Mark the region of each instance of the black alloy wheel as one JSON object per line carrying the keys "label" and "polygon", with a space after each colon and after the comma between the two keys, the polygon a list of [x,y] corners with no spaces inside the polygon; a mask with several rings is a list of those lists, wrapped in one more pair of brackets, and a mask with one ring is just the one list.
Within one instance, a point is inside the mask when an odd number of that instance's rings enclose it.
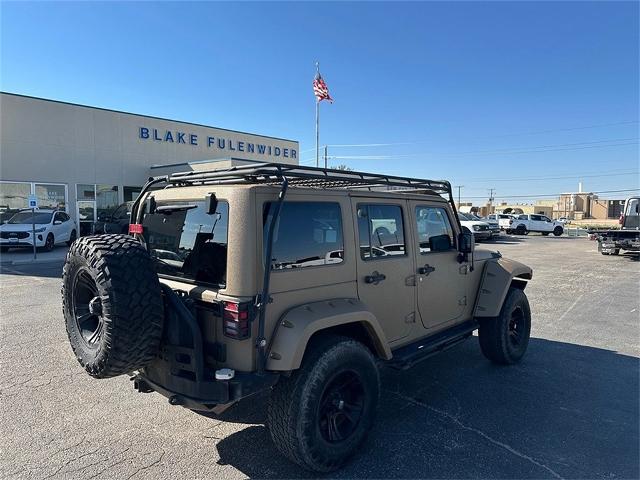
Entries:
{"label": "black alloy wheel", "polygon": [[44,248],[44,250],[48,252],[53,250],[55,245],[55,242],[54,237],[52,233],[49,233],[46,238]]}
{"label": "black alloy wheel", "polygon": [[523,310],[520,306],[516,306],[511,313],[511,318],[508,325],[508,336],[510,344],[515,348],[519,348],[524,336],[525,324],[525,318]]}
{"label": "black alloy wheel", "polygon": [[365,401],[365,391],[360,375],[354,371],[343,371],[330,381],[323,394],[319,405],[318,424],[322,436],[328,443],[337,443],[349,439],[356,430],[363,412]]}
{"label": "black alloy wheel", "polygon": [[93,349],[97,347],[104,330],[104,324],[102,303],[95,280],[87,269],[79,269],[76,273],[73,283],[72,292],[72,310],[78,330],[82,339],[88,347]]}

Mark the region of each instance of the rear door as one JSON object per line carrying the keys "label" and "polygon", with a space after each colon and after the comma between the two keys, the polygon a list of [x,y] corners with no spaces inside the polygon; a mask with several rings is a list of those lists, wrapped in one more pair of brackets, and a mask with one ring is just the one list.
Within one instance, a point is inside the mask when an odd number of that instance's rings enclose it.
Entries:
{"label": "rear door", "polygon": [[367,198],[352,198],[352,207],[356,224],[358,244],[357,261],[357,284],[359,298],[377,318],[389,342],[396,342],[408,336],[416,323],[415,302],[415,286],[413,245],[408,245],[406,240],[410,235],[408,225],[407,202],[403,200],[395,200]]}
{"label": "rear door", "polygon": [[413,239],[415,243],[414,256],[415,256],[418,312],[424,328],[432,329],[454,323],[461,317],[467,303],[465,286],[467,267],[459,263],[451,212],[442,204],[431,204],[412,201],[410,207],[415,234]]}
{"label": "rear door", "polygon": [[56,212],[54,215],[52,225],[52,232],[56,243],[69,240],[70,232],[68,226],[71,222],[65,222],[65,214],[61,212]]}

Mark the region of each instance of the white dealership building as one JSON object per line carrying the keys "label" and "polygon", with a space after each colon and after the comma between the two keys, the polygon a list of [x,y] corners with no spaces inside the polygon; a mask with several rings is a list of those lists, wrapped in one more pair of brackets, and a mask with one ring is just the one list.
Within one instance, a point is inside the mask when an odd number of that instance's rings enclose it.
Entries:
{"label": "white dealership building", "polygon": [[89,233],[99,214],[113,209],[120,203],[134,199],[148,177],[176,171],[209,169],[253,161],[298,164],[299,147],[296,141],[230,130],[186,122],[8,93],[0,93],[0,211],[4,219],[14,210],[27,207],[29,194],[36,194],[40,208],[53,207],[63,209],[79,222],[82,234]]}

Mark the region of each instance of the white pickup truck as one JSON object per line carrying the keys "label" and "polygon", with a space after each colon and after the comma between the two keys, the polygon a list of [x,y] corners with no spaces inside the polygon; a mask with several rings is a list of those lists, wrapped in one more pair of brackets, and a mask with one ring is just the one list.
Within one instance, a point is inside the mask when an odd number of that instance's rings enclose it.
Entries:
{"label": "white pickup truck", "polygon": [[564,231],[564,225],[560,222],[552,220],[543,215],[531,214],[521,214],[512,219],[509,227],[506,231],[506,233],[513,233],[521,235],[526,235],[530,232],[539,232],[546,236],[552,233],[556,236],[562,235]]}

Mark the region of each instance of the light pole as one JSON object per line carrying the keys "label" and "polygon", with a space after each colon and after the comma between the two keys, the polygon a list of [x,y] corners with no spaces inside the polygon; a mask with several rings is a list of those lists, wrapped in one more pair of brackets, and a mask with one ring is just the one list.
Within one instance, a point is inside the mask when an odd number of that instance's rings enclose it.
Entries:
{"label": "light pole", "polygon": [[458,189],[458,208],[460,208],[461,198],[461,188],[465,187],[463,186],[465,185],[458,185],[458,186],[453,187]]}

